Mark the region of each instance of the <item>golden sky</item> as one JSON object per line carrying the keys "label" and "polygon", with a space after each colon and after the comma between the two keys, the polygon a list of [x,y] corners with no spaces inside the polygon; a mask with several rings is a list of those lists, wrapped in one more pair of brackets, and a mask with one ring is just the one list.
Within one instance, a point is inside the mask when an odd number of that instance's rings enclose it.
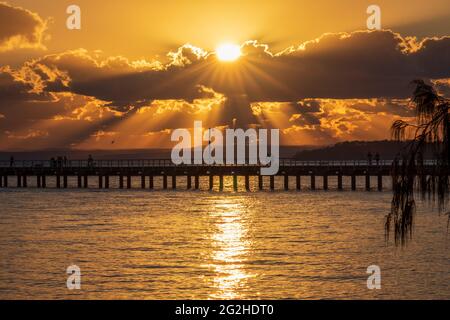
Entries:
{"label": "golden sky", "polygon": [[[113,1],[77,0],[76,4],[81,8],[81,30],[66,29],[67,7],[74,1],[28,0],[10,0],[0,5],[0,132],[0,149],[77,148],[145,148],[170,146],[170,132],[175,128],[192,126],[194,120],[204,120],[205,126],[226,127],[235,119],[240,127],[258,127],[279,128],[282,132],[282,145],[324,145],[346,140],[372,140],[389,138],[389,124],[395,119],[413,117],[407,99],[412,89],[408,83],[417,77],[433,81],[443,93],[448,92],[450,73],[449,53],[450,7],[447,0],[415,1],[376,1],[381,9],[382,31],[368,31],[366,25],[366,8],[374,2],[359,0],[327,1],[293,1],[209,1],[203,0],[151,1],[147,0]],[[231,43],[241,51],[241,56],[234,62],[219,61],[216,50],[222,43]]]}
{"label": "golden sky", "polygon": [[[374,2],[382,8],[382,23],[384,28],[392,29],[405,35],[426,36],[446,35],[450,27],[450,12],[448,0],[434,0],[426,2],[426,10],[422,0],[382,0],[378,1],[352,0],[333,1],[325,0],[304,1],[300,0],[244,0],[215,1],[211,0],[168,0],[164,1],[134,0],[127,1],[117,0],[104,1],[88,0],[20,0],[9,0],[10,4],[21,6],[39,14],[43,18],[52,18],[49,28],[51,38],[47,46],[53,51],[61,51],[80,47],[90,50],[101,50],[110,55],[122,55],[134,59],[164,56],[166,52],[187,43],[212,51],[219,43],[226,42],[242,43],[247,40],[254,39],[270,44],[275,51],[313,39],[327,32],[353,31],[366,28],[366,8]],[[82,29],[78,32],[69,31],[64,27],[67,16],[65,10],[69,4],[78,4],[82,10]]]}

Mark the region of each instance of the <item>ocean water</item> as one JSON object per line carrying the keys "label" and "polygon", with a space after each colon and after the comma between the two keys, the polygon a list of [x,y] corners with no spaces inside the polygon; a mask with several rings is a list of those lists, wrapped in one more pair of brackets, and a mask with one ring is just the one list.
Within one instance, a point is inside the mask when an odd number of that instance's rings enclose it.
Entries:
{"label": "ocean water", "polygon": [[[156,181],[156,190],[102,190],[14,189],[0,190],[0,299],[7,299],[323,299],[417,299],[450,298],[450,237],[447,230],[447,216],[438,214],[429,204],[419,202],[413,237],[405,247],[397,246],[384,238],[384,218],[390,207],[390,190],[379,192],[322,190],[310,191],[304,178],[302,191],[271,191],[232,192],[232,179],[225,179],[225,192],[205,190],[208,182],[204,178],[201,191],[185,191],[181,180],[178,185],[181,190],[160,190],[160,182]],[[81,270],[81,290],[68,290],[66,268],[76,264]],[[367,268],[371,265],[379,265],[381,272],[381,290],[367,289]],[[277,188],[282,189],[282,180],[277,178]],[[140,186],[140,181],[136,180],[133,185]],[[330,178],[330,187],[336,184]]]}

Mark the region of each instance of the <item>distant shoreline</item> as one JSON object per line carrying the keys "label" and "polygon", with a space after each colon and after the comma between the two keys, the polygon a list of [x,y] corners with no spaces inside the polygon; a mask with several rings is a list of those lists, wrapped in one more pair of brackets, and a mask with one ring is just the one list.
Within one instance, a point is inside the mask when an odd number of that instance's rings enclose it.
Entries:
{"label": "distant shoreline", "polygon": [[[319,146],[306,145],[290,146],[291,145],[280,146],[280,158],[291,158],[299,160],[309,161],[322,160],[326,161],[341,160],[367,160],[367,155],[370,151],[372,154],[379,153],[381,159],[394,159],[398,152],[409,142],[399,142],[391,140],[379,140],[377,141],[352,141],[340,142],[333,145]],[[171,148],[148,148],[150,149],[88,150],[66,149],[26,150],[20,150],[0,151],[0,160],[7,161],[12,156],[17,160],[44,160],[59,156],[65,156],[71,160],[86,160],[90,154],[97,160],[130,160],[153,159],[169,159],[171,156]],[[425,154],[425,159],[432,159],[432,154]]]}

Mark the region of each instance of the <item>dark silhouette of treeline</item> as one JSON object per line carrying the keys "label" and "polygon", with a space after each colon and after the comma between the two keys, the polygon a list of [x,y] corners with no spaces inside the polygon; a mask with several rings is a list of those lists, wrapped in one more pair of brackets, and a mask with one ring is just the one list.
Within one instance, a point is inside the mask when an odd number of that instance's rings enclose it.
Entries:
{"label": "dark silhouette of treeline", "polygon": [[[373,156],[374,161],[377,153],[379,154],[381,160],[392,160],[402,148],[406,146],[408,142],[400,142],[389,140],[384,140],[380,141],[357,141],[343,142],[330,146],[323,147],[306,145],[304,146],[280,146],[280,158],[292,158],[300,160],[367,160],[369,151]],[[57,149],[53,150],[31,151],[0,151],[0,160],[8,162],[12,155],[17,160],[49,160],[57,155],[64,154],[69,160],[87,160],[90,154],[97,160],[120,159],[170,159],[171,153],[171,149],[142,149],[120,150],[82,150]],[[431,152],[425,154],[425,159],[434,157]]]}
{"label": "dark silhouette of treeline", "polygon": [[[408,142],[406,141],[380,140],[382,141],[351,141],[338,143],[334,145],[316,149],[299,151],[294,156],[295,159],[308,161],[317,160],[367,160],[368,152],[374,155],[378,153],[381,160],[393,160],[403,148],[407,146]],[[427,151],[424,156],[425,159],[429,159],[433,158],[432,151]]]}

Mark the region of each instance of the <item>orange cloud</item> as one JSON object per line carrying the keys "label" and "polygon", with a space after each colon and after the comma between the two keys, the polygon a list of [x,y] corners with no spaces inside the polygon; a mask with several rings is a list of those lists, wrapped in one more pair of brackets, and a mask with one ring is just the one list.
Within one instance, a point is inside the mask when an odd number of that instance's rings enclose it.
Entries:
{"label": "orange cloud", "polygon": [[36,130],[30,129],[23,133],[16,133],[8,131],[5,131],[5,135],[6,134],[8,139],[12,139],[25,140],[37,138],[48,137],[49,135],[50,134],[46,131],[42,130]]}
{"label": "orange cloud", "polygon": [[255,41],[247,41],[241,46],[242,56],[236,63],[223,64],[216,59],[215,54],[187,44],[169,54],[169,63],[143,60],[133,61],[121,56],[104,57],[101,52],[79,49],[48,55],[25,63],[17,68],[0,66],[0,114],[9,121],[0,121],[0,131],[9,133],[0,138],[0,147],[26,146],[24,136],[37,142],[33,146],[45,147],[66,146],[81,148],[116,148],[167,147],[170,143],[169,135],[173,128],[190,128],[194,120],[202,120],[205,127],[279,128],[282,132],[281,144],[328,144],[345,140],[371,140],[389,138],[389,125],[397,118],[407,119],[414,114],[407,99],[412,89],[407,84],[418,76],[434,82],[441,91],[449,90],[449,69],[449,56],[445,54],[450,46],[450,37],[432,38],[419,41],[389,31],[359,32],[329,34],[278,53],[271,53],[269,46]]}
{"label": "orange cloud", "polygon": [[402,36],[391,31],[357,31],[349,33],[326,34],[316,39],[274,54],[270,52],[268,46],[254,41],[248,41],[242,45],[242,57],[235,63],[226,65],[217,61],[214,52],[207,52],[191,45],[182,46],[176,51],[169,53],[170,60],[166,65],[160,62],[130,61],[123,57],[110,57],[102,58],[97,54],[81,49],[46,56],[24,65],[39,76],[47,91],[68,91],[110,102],[110,106],[120,108],[145,106],[156,100],[181,100],[190,101],[203,97],[198,87],[206,87],[229,98],[244,97],[250,102],[291,102],[307,98],[406,98],[410,93],[409,82],[416,78],[439,79],[450,77],[449,69],[444,67],[450,65],[449,57],[446,53],[450,45],[450,37],[428,38],[421,41]]}
{"label": "orange cloud", "polygon": [[3,2],[0,2],[0,52],[26,48],[39,49],[45,49],[43,42],[45,36],[45,32],[47,28],[47,21],[45,21],[37,14],[20,7],[15,7]]}

